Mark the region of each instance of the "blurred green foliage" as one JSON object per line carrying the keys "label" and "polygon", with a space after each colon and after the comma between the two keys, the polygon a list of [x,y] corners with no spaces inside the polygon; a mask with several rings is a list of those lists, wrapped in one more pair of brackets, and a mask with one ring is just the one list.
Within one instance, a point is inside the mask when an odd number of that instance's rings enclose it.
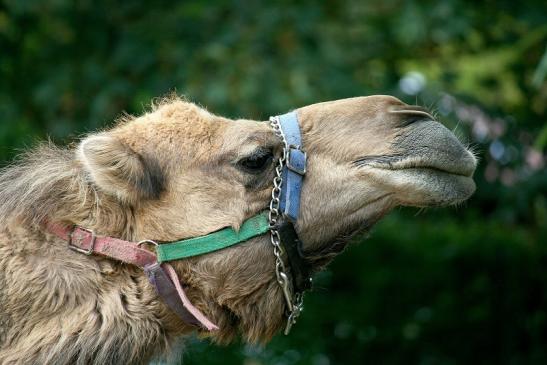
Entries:
{"label": "blurred green foliage", "polygon": [[480,159],[475,197],[458,209],[428,211],[417,216],[413,210],[399,210],[381,222],[368,240],[350,249],[317,278],[316,290],[308,295],[305,315],[290,337],[278,336],[266,347],[237,344],[222,349],[196,340],[188,346],[184,364],[487,364],[547,364],[547,175],[545,164],[547,141],[547,4],[543,1],[444,1],[388,0],[373,2],[356,0],[304,1],[139,1],[1,0],[0,5],[0,159],[5,165],[18,150],[48,136],[58,143],[67,143],[82,133],[110,125],[122,111],[140,114],[153,98],[175,90],[220,115],[261,119],[310,103],[366,94],[393,94],[408,102],[430,106],[442,121],[471,145]]}

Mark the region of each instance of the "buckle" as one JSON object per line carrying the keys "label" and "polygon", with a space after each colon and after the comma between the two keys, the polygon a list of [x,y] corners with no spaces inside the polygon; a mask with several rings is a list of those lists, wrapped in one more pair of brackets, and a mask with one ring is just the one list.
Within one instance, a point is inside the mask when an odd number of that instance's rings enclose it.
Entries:
{"label": "buckle", "polygon": [[288,145],[288,154],[286,163],[286,167],[290,170],[302,176],[306,175],[306,171],[307,153],[301,150],[300,146],[292,145]]}
{"label": "buckle", "polygon": [[142,245],[153,245],[156,250],[158,246],[159,248],[159,244],[155,241],[147,239],[140,241],[137,243],[137,247],[140,248],[141,248]]}
{"label": "buckle", "polygon": [[[94,231],[82,227],[74,226],[72,230],[69,235],[68,248],[77,252],[90,256],[93,252],[96,240],[96,236]],[[76,229],[78,229],[82,230],[91,234],[91,245],[89,249],[85,249],[78,247],[73,244],[73,236]]]}

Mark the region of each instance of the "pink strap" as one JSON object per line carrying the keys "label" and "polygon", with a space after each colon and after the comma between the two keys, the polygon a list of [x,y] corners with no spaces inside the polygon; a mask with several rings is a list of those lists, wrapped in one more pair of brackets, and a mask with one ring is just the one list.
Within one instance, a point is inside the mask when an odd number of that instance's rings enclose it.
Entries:
{"label": "pink strap", "polygon": [[156,255],[148,250],[141,248],[135,243],[110,237],[96,237],[93,232],[79,227],[72,228],[52,223],[47,223],[48,230],[62,239],[69,242],[69,247],[83,253],[89,254],[94,253],[100,254],[127,263],[135,265],[141,268],[156,262]]}
{"label": "pink strap", "polygon": [[174,284],[180,298],[185,308],[209,331],[218,330],[219,328],[214,324],[206,317],[195,307],[194,307],[190,301],[187,297],[182,287],[175,271],[171,265],[167,263],[160,264],[167,273]]}
{"label": "pink strap", "polygon": [[155,254],[142,248],[136,243],[110,237],[95,236],[94,232],[80,227],[69,227],[48,222],[45,225],[49,232],[68,242],[71,249],[89,255],[95,253],[127,263],[135,265],[143,269],[156,291],[163,299],[166,304],[186,322],[195,325],[200,325],[210,331],[218,330],[217,326],[213,323],[191,303],[180,284],[180,280],[172,266],[168,264],[158,264]]}

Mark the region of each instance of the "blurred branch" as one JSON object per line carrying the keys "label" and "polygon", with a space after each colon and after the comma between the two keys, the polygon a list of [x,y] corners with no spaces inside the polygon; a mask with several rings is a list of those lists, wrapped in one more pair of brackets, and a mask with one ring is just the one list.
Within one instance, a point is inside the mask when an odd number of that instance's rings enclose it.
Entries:
{"label": "blurred branch", "polygon": [[540,150],[546,147],[547,145],[547,126],[545,126],[540,132],[537,137],[534,144],[535,147]]}
{"label": "blurred branch", "polygon": [[539,89],[541,86],[547,74],[547,46],[546,49],[541,60],[536,69],[533,76],[532,81],[533,86]]}

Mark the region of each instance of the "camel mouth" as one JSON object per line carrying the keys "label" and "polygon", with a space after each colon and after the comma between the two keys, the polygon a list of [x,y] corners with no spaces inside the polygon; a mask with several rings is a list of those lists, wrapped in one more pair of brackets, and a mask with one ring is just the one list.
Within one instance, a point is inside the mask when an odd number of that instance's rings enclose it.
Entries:
{"label": "camel mouth", "polygon": [[353,164],[375,181],[386,187],[394,193],[394,200],[402,205],[422,207],[435,206],[442,206],[458,204],[468,199],[474,192],[476,187],[472,177],[476,167],[476,158],[462,146],[460,151],[457,155],[440,152],[425,155],[404,157],[400,155],[382,156],[370,156],[356,160]]}
{"label": "camel mouth", "polygon": [[418,165],[410,166],[402,168],[395,168],[392,166],[362,166],[362,172],[374,181],[393,193],[392,200],[400,205],[419,207],[426,207],[456,205],[468,199],[474,192],[476,187],[471,174],[467,169],[464,174],[459,169],[455,170],[440,169],[433,167],[418,167]]}
{"label": "camel mouth", "polygon": [[453,133],[436,120],[422,119],[413,122],[402,129],[392,143],[392,154],[361,157],[353,161],[353,165],[376,182],[394,193],[396,201],[402,205],[421,206],[440,206],[460,203],[470,197],[476,189],[475,184],[472,178],[478,162],[475,157],[456,137]]}
{"label": "camel mouth", "polygon": [[424,156],[404,157],[400,155],[369,156],[361,158],[353,162],[355,166],[360,167],[369,166],[378,169],[382,169],[395,171],[400,170],[415,170],[428,171],[472,178],[474,172],[476,167],[476,163],[473,156],[470,153],[470,158],[464,159],[452,159],[449,164],[445,159],[438,159],[433,156]]}

